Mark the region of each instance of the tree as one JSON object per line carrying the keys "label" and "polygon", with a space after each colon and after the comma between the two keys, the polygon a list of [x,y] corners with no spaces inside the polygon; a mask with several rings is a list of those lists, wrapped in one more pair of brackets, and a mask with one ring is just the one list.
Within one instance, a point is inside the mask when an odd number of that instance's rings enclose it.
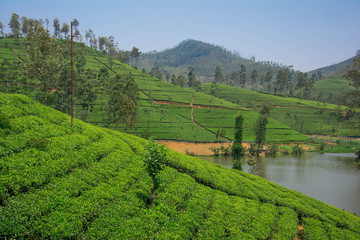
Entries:
{"label": "tree", "polygon": [[96,75],[92,70],[88,68],[85,72],[81,82],[78,85],[78,97],[80,101],[81,105],[84,109],[87,109],[87,114],[86,112],[87,118],[87,122],[90,122],[90,113],[93,108],[93,104],[97,98],[97,95],[95,89],[95,85]]}
{"label": "tree", "polygon": [[188,75],[188,86],[191,87],[197,87],[195,86],[196,82],[196,76],[194,72],[195,71],[195,67],[191,66],[189,66],[188,69],[189,70]]}
{"label": "tree", "polygon": [[119,130],[119,123],[124,121],[125,125],[125,131],[128,132],[138,118],[138,110],[139,90],[137,85],[132,75],[121,76],[117,74],[112,80],[112,86],[110,92],[110,99],[108,105],[108,121],[116,124],[116,129]]}
{"label": "tree", "polygon": [[[259,150],[262,147],[265,142],[266,138],[266,126],[268,122],[268,118],[264,115],[260,114],[256,122],[255,123],[254,129],[255,135],[255,142],[257,145]],[[259,155],[259,152],[258,153]]]}
{"label": "tree", "polygon": [[54,83],[55,84],[60,75],[63,63],[63,59],[60,48],[57,43],[56,39],[51,38],[49,31],[45,30],[42,25],[37,25],[33,28],[31,28],[25,40],[27,47],[28,60],[24,63],[23,67],[25,75],[32,79],[36,80],[42,84],[43,91],[43,95],[39,100],[46,105],[48,104],[47,99],[49,94],[50,94],[49,90],[55,88]]}
{"label": "tree", "polygon": [[266,74],[265,79],[266,84],[267,82],[267,90],[269,93],[270,89],[270,81],[271,83],[272,76],[269,70]]}
{"label": "tree", "polygon": [[170,72],[166,72],[165,77],[166,81],[169,82],[170,82],[171,74]]}
{"label": "tree", "polygon": [[266,126],[268,122],[268,117],[270,113],[270,106],[268,103],[264,103],[264,104],[261,110],[258,118],[256,122],[255,123],[254,129],[255,135],[255,143],[257,144],[257,148],[256,153],[258,155],[260,154],[260,150],[265,142],[266,138]]}
{"label": "tree", "polygon": [[145,148],[146,153],[144,157],[144,164],[145,170],[151,178],[153,182],[153,186],[151,189],[151,194],[148,203],[149,205],[153,205],[154,200],[155,196],[155,192],[158,188],[159,184],[158,175],[164,168],[165,164],[168,160],[166,152],[165,146],[158,144],[154,141],[149,141],[151,142],[148,142]]}
{"label": "tree", "polygon": [[12,32],[12,35],[17,38],[20,36],[20,28],[19,15],[18,15],[15,13],[13,13],[10,20],[9,24],[8,24]]}
{"label": "tree", "polygon": [[99,37],[98,40],[98,46],[100,51],[105,52],[105,47],[108,40],[107,37]]}
{"label": "tree", "polygon": [[55,18],[53,21],[54,33],[54,37],[57,38],[59,37],[60,33],[60,23],[58,18]]}
{"label": "tree", "polygon": [[133,47],[131,53],[130,51],[130,56],[131,58],[136,60],[135,66],[137,66],[137,60],[139,56],[140,58],[141,53],[137,47]]}
{"label": "tree", "polygon": [[218,85],[215,80],[214,80],[211,85],[210,94],[215,97],[219,96],[218,95],[219,90]]}
{"label": "tree", "polygon": [[0,22],[0,34],[3,38],[4,34],[4,26],[2,22]]}
{"label": "tree", "polygon": [[231,80],[233,85],[237,85],[239,81],[238,74],[235,70],[231,75],[230,77],[230,81]]}
{"label": "tree", "polygon": [[96,49],[97,49],[97,39],[95,34],[92,29],[89,28],[86,32],[85,34],[85,38],[86,40],[89,44],[91,48]]}
{"label": "tree", "polygon": [[66,39],[69,32],[69,25],[67,23],[63,23],[61,30],[62,33],[64,34],[65,38]]}
{"label": "tree", "polygon": [[177,81],[177,85],[182,86],[180,87],[185,87],[187,83],[187,81],[185,77],[186,76],[180,75],[177,77],[176,83]]}
{"label": "tree", "polygon": [[239,75],[239,80],[242,88],[245,88],[245,86],[247,79],[246,69],[244,65],[242,63],[241,68]]}
{"label": "tree", "polygon": [[235,140],[232,146],[232,154],[234,158],[235,159],[239,159],[243,156],[244,152],[244,150],[242,146],[243,130],[243,124],[244,120],[242,115],[243,114],[239,113],[235,116],[235,129],[234,138]]}
{"label": "tree", "polygon": [[222,83],[224,81],[224,77],[221,69],[220,66],[217,66],[215,70],[215,82],[218,83]]}
{"label": "tree", "polygon": [[175,85],[180,85],[177,83],[177,79],[175,75],[173,73],[171,76],[171,83]]}
{"label": "tree", "polygon": [[356,56],[353,60],[353,65],[351,69],[345,74],[345,77],[351,81],[351,84],[349,84],[355,88],[355,89],[351,94],[351,105],[353,105],[355,107],[360,107],[360,62],[360,50],[358,50]]}
{"label": "tree", "polygon": [[252,83],[254,84],[256,81],[258,77],[258,71],[255,69],[254,69],[251,74],[250,78]]}

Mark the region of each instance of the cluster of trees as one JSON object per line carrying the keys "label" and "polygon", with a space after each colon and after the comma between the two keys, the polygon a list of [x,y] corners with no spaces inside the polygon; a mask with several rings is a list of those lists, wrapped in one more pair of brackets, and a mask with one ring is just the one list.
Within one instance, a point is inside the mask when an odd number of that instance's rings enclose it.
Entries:
{"label": "cluster of trees", "polygon": [[250,74],[248,74],[245,65],[241,65],[239,71],[235,71],[230,74],[224,75],[222,71],[220,66],[215,67],[214,79],[215,78],[214,82],[244,88],[247,86],[253,86],[258,85],[267,92],[271,92],[277,94],[288,94],[295,97],[295,91],[297,91],[297,97],[309,99],[311,98],[311,91],[313,88],[315,81],[314,77],[310,78],[308,77],[307,73],[303,73],[299,71],[295,71],[289,67],[278,69],[275,75],[270,71],[260,75],[257,69],[252,70]]}
{"label": "cluster of trees", "polygon": [[[119,49],[114,37],[112,36],[107,37],[103,36],[96,37],[96,35],[90,27],[85,33],[86,44],[92,48],[101,51],[105,53],[109,56],[110,65],[112,66],[113,60],[116,59],[122,62],[131,64],[131,65],[135,63],[137,65],[138,58],[140,57],[141,53],[137,47],[133,47],[131,51],[125,51]],[[8,35],[4,33],[4,24],[0,22],[0,32],[1,36],[13,37],[17,38],[22,37],[27,37],[29,31],[36,25],[40,25],[49,30],[49,25],[50,21],[46,18],[45,20],[39,19],[34,19],[28,18],[24,16],[20,17],[17,13],[13,13],[9,22],[9,27],[11,31]],[[70,31],[70,26],[65,22],[61,24],[59,19],[55,18],[52,23],[53,27],[53,38],[63,39],[67,39]],[[75,39],[78,39],[79,43],[83,41],[83,37],[78,28],[79,24],[80,24],[78,20],[74,18],[73,22],[74,32]]]}
{"label": "cluster of trees", "polygon": [[[151,68],[151,69],[148,73],[151,76],[159,79],[165,81],[165,80],[170,83],[183,87],[188,87],[195,88],[196,91],[199,91],[201,88],[201,82],[196,78],[195,67],[191,66],[188,66],[188,72],[187,76],[182,75],[182,74],[177,76],[168,72],[164,75],[163,71],[157,66]],[[143,73],[147,73],[145,67],[142,70]]]}
{"label": "cluster of trees", "polygon": [[[53,107],[65,113],[70,114],[71,104],[71,66],[69,57],[71,49],[69,40],[59,41],[52,37],[47,29],[45,29],[41,21],[33,21],[26,31],[25,44],[28,57],[25,61],[17,61],[11,62],[5,59],[0,66],[0,91],[10,93],[21,93],[33,96],[39,101],[46,105]],[[98,98],[102,97],[103,107],[108,112],[106,120],[109,123],[115,123],[117,130],[120,122],[125,123],[125,131],[129,131],[138,118],[138,107],[139,91],[134,79],[131,75],[123,76],[116,75],[112,76],[105,66],[98,71],[86,67],[86,59],[84,54],[85,48],[85,43],[75,43],[74,52],[74,84],[75,89],[74,93],[77,103],[83,110],[81,115],[76,116],[88,121]],[[80,25],[75,19],[75,26]],[[13,33],[18,33],[15,28]]]}

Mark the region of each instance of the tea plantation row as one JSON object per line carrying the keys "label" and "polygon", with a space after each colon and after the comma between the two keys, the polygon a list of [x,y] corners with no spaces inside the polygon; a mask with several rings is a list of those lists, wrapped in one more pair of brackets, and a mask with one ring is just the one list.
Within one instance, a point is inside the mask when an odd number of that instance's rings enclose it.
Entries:
{"label": "tea plantation row", "polygon": [[340,210],[295,191],[290,190],[256,176],[230,169],[167,149],[168,160],[165,169],[160,173],[159,178],[161,183],[157,193],[154,206],[148,207],[147,202],[152,184],[143,166],[145,139],[90,125],[75,119],[74,128],[70,128],[70,120],[68,116],[38,103],[25,96],[4,94],[0,93],[0,113],[1,117],[0,132],[0,238],[5,239],[21,239],[26,238],[41,239],[58,238],[117,239],[215,239],[220,238],[243,239],[292,239],[296,237],[298,224],[304,226],[304,239],[360,239],[360,218],[350,213]]}

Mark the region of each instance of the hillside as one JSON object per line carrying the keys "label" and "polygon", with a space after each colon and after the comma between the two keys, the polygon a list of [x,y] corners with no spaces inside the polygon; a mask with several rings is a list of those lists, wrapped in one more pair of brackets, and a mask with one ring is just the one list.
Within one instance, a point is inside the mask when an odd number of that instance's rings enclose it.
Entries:
{"label": "hillside", "polygon": [[[236,104],[198,92],[192,89],[179,87],[152,77],[116,60],[113,61],[113,65],[111,66],[107,57],[100,52],[85,46],[85,51],[86,67],[87,67],[98,73],[100,69],[105,67],[113,77],[116,73],[122,75],[128,74],[132,75],[140,89],[140,103],[139,110],[140,118],[133,127],[132,132],[139,136],[150,134],[157,139],[170,140],[178,140],[198,142],[216,142],[216,132],[220,129],[226,129],[226,140],[233,139],[234,133],[234,116],[238,111],[242,111],[245,119],[244,141],[253,141],[254,137],[252,124],[259,114],[245,108],[238,107]],[[108,93],[105,88],[104,83],[100,83],[96,88],[97,99],[89,116],[87,107],[83,108],[75,94],[75,117],[85,120],[89,123],[99,126],[111,128],[115,128],[115,124],[108,123],[106,109],[109,98]],[[307,137],[291,129],[287,126],[275,120],[271,119],[268,126],[267,139],[274,142],[280,142],[299,141],[307,139]],[[20,58],[26,61],[26,54],[23,43],[23,39],[19,39],[19,43],[14,39],[7,39],[0,39],[0,64],[6,58],[12,61],[18,61]],[[21,85],[20,85],[15,93],[22,92]],[[120,129],[125,129],[124,124],[121,124]]]}
{"label": "hillside", "polygon": [[224,74],[230,74],[235,71],[240,71],[240,67],[243,63],[246,68],[248,77],[255,68],[259,73],[259,75],[264,74],[269,71],[274,73],[279,69],[275,67],[250,60],[239,56],[221,47],[195,40],[190,39],[182,42],[173,48],[158,52],[151,52],[146,54],[142,54],[138,62],[139,69],[145,68],[149,71],[152,67],[157,66],[166,71],[176,75],[188,73],[188,66],[194,66],[196,70],[196,74],[205,82],[209,82],[213,80],[216,66],[220,66]]}
{"label": "hillside", "polygon": [[[225,100],[238,104],[242,107],[253,109],[259,112],[261,105],[265,102],[269,102],[273,107],[270,116],[274,119],[288,126],[293,129],[306,134],[336,135],[339,136],[360,136],[359,128],[360,130],[359,111],[355,114],[344,107],[340,107],[336,105],[301,99],[277,96],[243,89],[219,84],[218,91],[218,97]],[[202,90],[205,93],[210,93],[211,84],[204,84]]]}
{"label": "hillside", "polygon": [[294,239],[297,235],[298,225],[304,227],[303,239],[360,239],[360,218],[352,214],[331,206],[292,190],[287,189],[262,178],[178,153],[167,148],[168,159],[165,168],[159,175],[161,185],[158,190],[154,206],[150,207],[146,204],[152,184],[143,167],[145,139],[90,125],[75,119],[74,128],[70,128],[70,117],[48,107],[42,105],[25,96],[0,93],[0,235],[2,239],[135,239],[217,239],[221,238],[242,239]]}
{"label": "hillside", "polygon": [[347,79],[346,79],[341,75],[337,75],[335,76],[319,80],[315,82],[313,92],[314,92],[314,96],[319,96],[320,93],[324,98],[327,98],[332,95],[334,96],[337,95],[345,95],[355,90],[355,88],[351,86],[350,85],[351,81]]}
{"label": "hillside", "polygon": [[351,67],[352,66],[354,57],[352,57],[348,59],[338,63],[328,66],[313,70],[308,72],[309,76],[312,76],[312,74],[317,74],[320,72],[322,76],[323,77],[327,78],[346,73]]}

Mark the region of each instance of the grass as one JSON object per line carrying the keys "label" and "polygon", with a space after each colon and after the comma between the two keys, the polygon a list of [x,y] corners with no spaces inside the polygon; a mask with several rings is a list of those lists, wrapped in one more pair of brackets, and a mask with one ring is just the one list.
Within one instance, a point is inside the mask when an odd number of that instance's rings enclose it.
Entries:
{"label": "grass", "polygon": [[[179,87],[152,77],[116,60],[115,59],[110,71],[111,75],[118,74],[132,74],[140,89],[140,105],[139,110],[140,118],[137,123],[133,126],[132,133],[139,136],[149,133],[157,139],[172,140],[178,140],[198,142],[212,142],[217,141],[215,132],[219,129],[226,128],[228,138],[233,139],[233,128],[234,121],[233,117],[237,111],[241,110],[249,112],[246,117],[249,116],[247,122],[251,122],[257,116],[256,112],[251,113],[245,108],[226,100],[195,91],[194,89]],[[85,118],[87,110],[82,109],[75,95],[75,117],[85,120],[89,123],[99,126],[114,129],[115,124],[108,124],[106,117],[106,107],[108,100],[108,94],[101,88],[97,88],[98,97],[94,105],[94,109],[90,114],[89,118]],[[17,40],[5,38],[0,40],[0,62],[5,58],[16,61],[18,57],[11,52],[10,47],[26,61],[26,52],[23,50],[24,46],[23,39],[19,39],[19,43],[17,46]],[[102,53],[85,46],[85,56],[87,63],[87,67],[97,72],[102,67],[110,68],[110,64],[107,57]],[[267,138],[272,141],[297,141],[304,138],[304,135],[298,133],[283,125],[279,128],[273,128],[268,131],[271,135]],[[190,108],[190,102],[194,98],[193,104],[205,107],[222,108],[215,111],[208,111],[205,109],[195,111],[195,118],[199,120],[201,125],[205,126],[208,130],[201,127],[191,121]],[[187,105],[189,107],[179,106],[154,104],[150,99],[158,101],[166,101],[175,104]],[[213,119],[213,114],[217,114],[218,118],[225,116],[217,122]],[[248,128],[249,140],[253,139],[251,133],[251,128]],[[122,131],[126,128],[121,124],[119,130]]]}
{"label": "grass", "polygon": [[186,239],[215,239],[222,238],[245,239],[295,239],[298,224],[305,226],[304,239],[360,239],[360,218],[352,214],[321,202],[296,191],[290,190],[259,177],[236,170],[230,169],[167,149],[168,160],[165,168],[159,175],[161,184],[157,192],[154,207],[148,207],[146,202],[149,196],[152,183],[144,168],[144,147],[147,141],[138,137],[87,124],[75,118],[74,128],[70,128],[70,117],[48,107],[44,106],[25,96],[4,94],[0,93],[0,112],[6,114],[11,126],[0,130],[0,236],[5,239],[19,238],[46,239],[50,238],[129,239],[167,239],[171,238]]}

